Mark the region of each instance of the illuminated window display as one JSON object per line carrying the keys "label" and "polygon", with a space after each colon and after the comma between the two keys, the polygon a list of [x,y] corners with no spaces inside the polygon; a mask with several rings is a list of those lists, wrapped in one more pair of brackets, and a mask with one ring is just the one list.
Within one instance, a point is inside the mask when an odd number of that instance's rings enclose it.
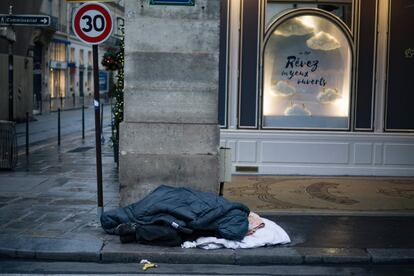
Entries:
{"label": "illuminated window display", "polygon": [[352,49],[346,27],[342,26],[329,15],[311,10],[303,10],[298,12],[296,16],[286,16],[280,20],[276,20],[269,29],[264,45],[263,68],[263,128],[284,128],[349,129],[349,124],[351,87]]}

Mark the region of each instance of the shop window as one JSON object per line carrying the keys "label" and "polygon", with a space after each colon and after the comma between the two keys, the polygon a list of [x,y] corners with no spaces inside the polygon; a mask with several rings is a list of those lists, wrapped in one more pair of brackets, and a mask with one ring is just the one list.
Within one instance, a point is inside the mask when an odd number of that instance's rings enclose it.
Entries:
{"label": "shop window", "polygon": [[50,89],[51,97],[54,98],[61,97],[65,97],[66,89],[66,77],[65,70],[55,69],[51,69],[50,76]]}
{"label": "shop window", "polygon": [[262,79],[263,83],[262,128],[315,129],[349,129],[351,89],[352,77],[352,46],[349,31],[345,24],[327,12],[313,9],[297,9],[280,17],[271,24],[266,34],[264,43]]}

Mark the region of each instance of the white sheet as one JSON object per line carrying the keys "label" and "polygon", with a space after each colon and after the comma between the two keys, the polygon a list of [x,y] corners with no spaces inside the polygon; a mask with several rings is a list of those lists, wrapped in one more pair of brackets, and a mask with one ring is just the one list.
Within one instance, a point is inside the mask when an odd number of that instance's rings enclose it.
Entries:
{"label": "white sheet", "polygon": [[215,238],[216,237],[201,237],[196,240],[192,242],[188,241],[183,243],[181,246],[183,248],[194,248],[196,247],[204,249],[210,249],[229,248],[233,249],[242,248],[255,248],[269,245],[284,244],[289,243],[291,240],[287,233],[278,225],[272,221],[262,218],[265,224],[264,227],[257,230],[251,235],[247,236],[246,235],[242,241],[238,241]]}

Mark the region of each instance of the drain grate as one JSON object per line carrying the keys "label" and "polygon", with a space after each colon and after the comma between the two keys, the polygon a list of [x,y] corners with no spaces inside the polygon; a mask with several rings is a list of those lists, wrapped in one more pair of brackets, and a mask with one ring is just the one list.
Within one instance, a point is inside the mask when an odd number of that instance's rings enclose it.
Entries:
{"label": "drain grate", "polygon": [[85,147],[80,147],[73,149],[67,152],[70,153],[78,153],[85,152],[94,148],[92,146],[89,146]]}

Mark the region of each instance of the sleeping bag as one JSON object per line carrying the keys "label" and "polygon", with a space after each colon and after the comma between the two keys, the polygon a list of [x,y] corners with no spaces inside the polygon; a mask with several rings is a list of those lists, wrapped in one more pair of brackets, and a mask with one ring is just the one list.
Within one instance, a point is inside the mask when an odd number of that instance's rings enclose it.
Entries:
{"label": "sleeping bag", "polygon": [[249,209],[243,204],[231,202],[212,193],[196,191],[190,188],[173,187],[162,185],[141,200],[125,207],[104,212],[101,217],[101,225],[107,233],[120,235],[123,242],[135,241],[140,243],[176,246],[187,240],[194,240],[201,236],[213,236],[230,240],[242,240],[248,231],[248,219]]}

